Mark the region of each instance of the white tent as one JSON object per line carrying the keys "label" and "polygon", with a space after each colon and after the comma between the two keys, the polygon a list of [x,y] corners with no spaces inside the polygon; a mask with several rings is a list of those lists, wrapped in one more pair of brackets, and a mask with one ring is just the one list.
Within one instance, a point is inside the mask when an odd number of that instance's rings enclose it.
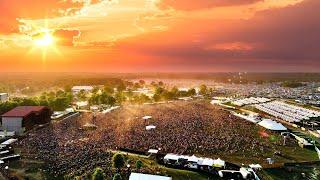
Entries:
{"label": "white tent", "polygon": [[80,102],[76,102],[76,105],[79,107],[84,107],[88,105],[88,101],[78,101]]}
{"label": "white tent", "polygon": [[163,176],[153,175],[147,174],[135,173],[131,173],[130,178],[129,176],[129,180],[172,180],[172,178],[170,177]]}
{"label": "white tent", "polygon": [[224,161],[219,158],[213,161],[213,166],[218,167],[225,167],[225,161]]}
{"label": "white tent", "polygon": [[207,166],[213,166],[214,162],[214,160],[209,158],[205,158],[202,162],[202,163],[198,165]]}
{"label": "white tent", "polygon": [[146,125],[146,130],[151,130],[156,128],[156,126],[152,125],[148,125],[147,127]]}
{"label": "white tent", "polygon": [[141,119],[146,120],[152,119],[152,116],[145,116]]}
{"label": "white tent", "polygon": [[250,164],[249,167],[253,169],[262,169],[262,166],[259,164]]}
{"label": "white tent", "polygon": [[172,160],[176,161],[181,157],[179,155],[171,154],[167,154],[164,158],[164,160]]}
{"label": "white tent", "polygon": [[19,139],[9,139],[7,140],[0,144],[3,145],[9,145],[17,141]]}
{"label": "white tent", "polygon": [[157,154],[159,150],[155,149],[150,149],[149,148],[148,153],[154,154]]}
{"label": "white tent", "polygon": [[285,131],[288,129],[280,123],[278,123],[269,119],[265,119],[260,122],[258,124],[263,127],[270,130],[279,131]]}
{"label": "white tent", "polygon": [[188,162],[196,162],[196,164],[199,160],[199,158],[193,155],[194,156],[192,156],[188,158]]}

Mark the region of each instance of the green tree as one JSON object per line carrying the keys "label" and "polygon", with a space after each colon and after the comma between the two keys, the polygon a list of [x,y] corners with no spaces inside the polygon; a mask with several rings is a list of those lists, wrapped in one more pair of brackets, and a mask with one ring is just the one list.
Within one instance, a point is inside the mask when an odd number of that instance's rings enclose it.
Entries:
{"label": "green tree", "polygon": [[159,86],[163,86],[165,84],[161,81],[159,81],[158,84]]}
{"label": "green tree", "polygon": [[115,98],[117,103],[120,104],[125,101],[126,101],[126,97],[123,92],[118,92],[117,94],[116,92]]}
{"label": "green tree", "polygon": [[116,99],[110,95],[106,94],[108,93],[103,92],[100,96],[101,103],[104,104],[110,105],[112,106],[116,103]]}
{"label": "green tree", "polygon": [[120,174],[118,173],[116,173],[113,178],[113,180],[122,180],[122,178]]}
{"label": "green tree", "polygon": [[87,99],[86,98],[86,94],[85,90],[81,89],[83,90],[79,90],[81,91],[77,93],[77,95],[78,99],[83,100]]}
{"label": "green tree", "polygon": [[171,90],[172,95],[176,98],[177,97],[179,97],[179,90],[175,85]]}
{"label": "green tree", "polygon": [[135,166],[136,164],[136,167],[138,170],[142,168],[143,164],[144,163],[140,160],[137,160]]}
{"label": "green tree", "polygon": [[59,90],[55,93],[56,95],[56,97],[64,97],[65,96],[65,92],[61,90]]}
{"label": "green tree", "polygon": [[104,180],[105,179],[105,175],[104,171],[100,168],[96,168],[94,171],[93,175],[92,176],[92,180]]}
{"label": "green tree", "polygon": [[64,91],[67,92],[71,92],[72,91],[72,87],[70,85],[66,85],[65,87],[64,85]]}
{"label": "green tree", "polygon": [[114,88],[110,86],[105,85],[104,87],[104,91],[108,94],[113,94],[114,92]]}
{"label": "green tree", "polygon": [[192,89],[189,89],[187,93],[189,97],[190,96],[195,96],[196,94],[196,90],[194,88],[190,88]]}
{"label": "green tree", "polygon": [[137,89],[142,87],[141,86],[139,83],[134,83],[133,89]]}
{"label": "green tree", "polygon": [[120,82],[122,83],[118,84],[117,89],[118,92],[122,92],[122,91],[126,90],[126,84],[125,86],[124,82]]}
{"label": "green tree", "polygon": [[139,80],[140,85],[143,86],[145,85],[145,81],[143,80]]}
{"label": "green tree", "polygon": [[124,167],[125,163],[125,160],[122,154],[117,153],[115,154],[114,154],[112,158],[113,166],[113,167],[118,169],[119,172],[121,168]]}
{"label": "green tree", "polygon": [[208,90],[206,85],[202,84],[200,87],[199,93],[202,95],[206,95]]}
{"label": "green tree", "polygon": [[93,88],[92,93],[94,94],[98,93],[99,89],[100,91],[99,86],[98,88],[97,86]]}

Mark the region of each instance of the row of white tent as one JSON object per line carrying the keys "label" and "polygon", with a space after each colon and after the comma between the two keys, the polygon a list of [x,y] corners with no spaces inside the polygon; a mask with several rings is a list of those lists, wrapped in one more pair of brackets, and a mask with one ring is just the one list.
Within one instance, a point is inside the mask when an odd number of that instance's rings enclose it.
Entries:
{"label": "row of white tent", "polygon": [[0,147],[5,147],[9,145],[10,145],[18,140],[19,139],[15,139],[11,138],[12,139],[9,139],[5,141],[0,144]]}
{"label": "row of white tent", "polygon": [[193,155],[193,156],[180,155],[168,153],[164,158],[165,163],[166,162],[171,161],[178,161],[179,159],[183,159],[188,161],[189,163],[196,164],[199,166],[220,167],[219,168],[225,167],[226,164],[225,161],[221,160],[220,158],[216,159],[207,158],[197,157]]}
{"label": "row of white tent", "polygon": [[251,97],[249,98],[241,99],[233,101],[232,100],[232,104],[239,106],[249,105],[253,104],[264,103],[271,101],[270,99],[262,97]]}
{"label": "row of white tent", "polygon": [[320,112],[311,110],[304,108],[296,106],[290,105],[286,103],[278,101],[274,101],[274,102],[265,103],[263,104],[255,105],[256,108],[262,111],[271,115],[289,122],[299,122],[303,120],[308,120],[311,118],[316,117],[320,117]]}
{"label": "row of white tent", "polygon": [[244,119],[248,121],[259,125],[267,129],[274,131],[285,131],[288,129],[280,123],[277,122],[270,119],[258,119],[255,115],[249,114],[250,115],[245,115],[238,113],[232,112],[230,113],[236,116]]}

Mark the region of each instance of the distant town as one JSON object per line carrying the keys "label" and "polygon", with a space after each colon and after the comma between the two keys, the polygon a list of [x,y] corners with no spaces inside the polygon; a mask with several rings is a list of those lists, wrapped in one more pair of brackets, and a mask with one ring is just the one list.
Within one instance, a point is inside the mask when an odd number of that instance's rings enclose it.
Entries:
{"label": "distant town", "polygon": [[239,73],[213,74],[123,74],[117,75],[95,74],[81,75],[77,74],[59,75],[26,75],[16,74],[11,78],[4,79],[0,85],[0,96],[1,132],[0,155],[1,179],[127,179],[133,180],[146,179],[168,180],[183,179],[298,179],[319,178],[320,155],[320,77],[316,74],[255,74],[243,72]]}

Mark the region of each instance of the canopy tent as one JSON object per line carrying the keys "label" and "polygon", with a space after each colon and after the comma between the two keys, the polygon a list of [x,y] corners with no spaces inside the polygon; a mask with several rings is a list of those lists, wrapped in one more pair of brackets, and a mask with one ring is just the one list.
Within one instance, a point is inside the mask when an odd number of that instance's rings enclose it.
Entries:
{"label": "canopy tent", "polygon": [[76,102],[76,105],[79,107],[84,107],[88,105],[88,101],[78,101],[80,102]]}
{"label": "canopy tent", "polygon": [[11,139],[13,138],[9,139],[1,143],[1,145],[9,145],[19,140],[17,139]]}
{"label": "canopy tent", "polygon": [[141,119],[146,120],[152,119],[152,116],[145,116]]}
{"label": "canopy tent", "polygon": [[201,162],[202,163],[198,165],[207,166],[213,166],[214,162],[214,160],[210,158],[206,158]]}
{"label": "canopy tent", "polygon": [[163,176],[153,175],[147,174],[135,173],[131,173],[130,178],[129,176],[129,180],[172,180],[172,178],[170,177]]}
{"label": "canopy tent", "polygon": [[164,160],[172,160],[176,161],[181,157],[179,155],[171,154],[167,154],[164,158]]}
{"label": "canopy tent", "polygon": [[193,155],[194,156],[188,157],[188,162],[196,162],[196,164],[199,160],[199,158]]}
{"label": "canopy tent", "polygon": [[148,125],[147,127],[146,125],[146,130],[151,130],[156,128],[156,126],[152,125]]}
{"label": "canopy tent", "polygon": [[250,164],[249,167],[253,169],[262,169],[262,166],[259,164]]}
{"label": "canopy tent", "polygon": [[265,119],[260,122],[258,124],[263,127],[270,130],[277,131],[285,131],[288,129],[280,123],[278,123],[269,119]]}
{"label": "canopy tent", "polygon": [[149,148],[148,153],[154,154],[157,154],[159,150],[155,149],[150,149]]}
{"label": "canopy tent", "polygon": [[213,161],[213,166],[216,167],[225,167],[225,161],[224,161],[219,158]]}

